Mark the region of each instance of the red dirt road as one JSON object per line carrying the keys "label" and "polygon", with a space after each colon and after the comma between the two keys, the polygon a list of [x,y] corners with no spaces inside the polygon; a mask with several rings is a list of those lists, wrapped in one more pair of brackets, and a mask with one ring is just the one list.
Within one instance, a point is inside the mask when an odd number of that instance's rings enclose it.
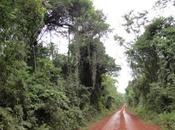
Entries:
{"label": "red dirt road", "polygon": [[90,130],[159,130],[161,129],[157,126],[148,125],[146,124],[137,117],[132,114],[126,110],[125,106],[123,106],[121,110],[115,113],[111,116],[105,118],[100,121],[98,122],[100,123],[95,124],[88,129]]}

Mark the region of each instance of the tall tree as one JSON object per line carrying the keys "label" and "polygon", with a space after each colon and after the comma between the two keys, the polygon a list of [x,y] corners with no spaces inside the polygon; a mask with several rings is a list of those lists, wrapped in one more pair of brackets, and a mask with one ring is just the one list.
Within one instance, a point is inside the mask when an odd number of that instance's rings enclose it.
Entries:
{"label": "tall tree", "polygon": [[134,71],[135,77],[135,78],[130,86],[134,87],[127,90],[131,89],[139,98],[135,100],[137,100],[137,104],[141,103],[146,105],[150,109],[152,109],[157,112],[167,111],[171,111],[174,103],[174,96],[172,96],[172,92],[173,92],[175,88],[173,86],[174,82],[174,78],[171,76],[175,74],[174,73],[173,67],[174,63],[173,62],[173,58],[174,54],[172,50],[174,47],[174,42],[173,44],[174,38],[173,36],[174,32],[174,21],[171,17],[166,19],[161,18],[156,20],[146,28],[146,30],[144,33],[137,41],[128,52],[131,62],[131,66]]}

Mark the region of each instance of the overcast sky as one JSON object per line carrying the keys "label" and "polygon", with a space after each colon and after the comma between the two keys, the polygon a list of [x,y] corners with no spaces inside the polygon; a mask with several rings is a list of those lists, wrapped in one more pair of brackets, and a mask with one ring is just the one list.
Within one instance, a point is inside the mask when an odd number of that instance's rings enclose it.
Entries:
{"label": "overcast sky", "polygon": [[96,9],[99,9],[103,11],[103,12],[107,17],[107,21],[111,26],[114,30],[112,34],[109,35],[109,38],[104,41],[106,49],[107,54],[108,54],[114,58],[115,58],[117,64],[118,63],[121,67],[122,69],[118,78],[117,77],[118,83],[119,84],[116,84],[118,92],[124,93],[130,79],[131,80],[132,79],[131,72],[131,70],[128,64],[127,63],[127,59],[125,53],[124,55],[125,49],[117,45],[116,41],[113,40],[113,35],[117,34],[116,33],[123,37],[127,38],[127,37],[126,33],[122,27],[123,20],[122,16],[132,10],[139,11],[147,10],[150,12],[148,16],[151,20],[152,19],[155,17],[163,16],[166,17],[171,16],[175,17],[174,11],[175,13],[175,8],[172,6],[169,7],[163,10],[159,10],[153,11],[152,7],[157,0],[93,0],[94,5]]}
{"label": "overcast sky", "polygon": [[127,61],[126,57],[124,53],[124,48],[120,47],[113,39],[113,35],[117,33],[121,35],[125,35],[125,33],[122,27],[123,20],[122,16],[128,12],[133,9],[137,11],[147,10],[151,9],[156,0],[93,0],[94,5],[96,9],[104,10],[103,11],[104,13],[107,17],[107,21],[111,26],[114,30],[112,34],[109,35],[109,38],[104,41],[106,49],[106,52],[111,56],[116,59],[116,63],[117,63],[122,66],[121,67],[122,69],[118,78],[116,79],[118,80],[117,89],[119,92],[124,93],[130,79],[131,80],[132,79],[131,75],[131,71],[127,63]]}

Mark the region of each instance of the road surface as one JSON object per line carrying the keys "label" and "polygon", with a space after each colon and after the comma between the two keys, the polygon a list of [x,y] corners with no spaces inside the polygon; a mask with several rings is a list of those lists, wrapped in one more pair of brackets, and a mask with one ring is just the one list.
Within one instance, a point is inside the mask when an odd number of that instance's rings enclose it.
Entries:
{"label": "road surface", "polygon": [[107,117],[103,119],[96,124],[94,124],[91,126],[90,126],[89,130],[159,130],[161,129],[157,126],[150,125],[146,124],[137,117],[132,114],[131,113],[127,111],[125,106],[123,106],[120,111],[116,112],[110,116]]}

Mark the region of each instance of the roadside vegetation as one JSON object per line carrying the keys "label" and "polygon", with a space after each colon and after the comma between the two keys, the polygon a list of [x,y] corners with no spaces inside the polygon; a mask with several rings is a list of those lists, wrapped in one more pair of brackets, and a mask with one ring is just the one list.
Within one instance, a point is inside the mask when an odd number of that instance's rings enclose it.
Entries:
{"label": "roadside vegetation", "polygon": [[[130,46],[127,51],[128,60],[132,69],[133,80],[129,82],[128,88],[126,90],[126,99],[127,103],[135,112],[138,115],[149,122],[155,123],[160,125],[163,130],[175,130],[175,21],[173,17],[163,18],[165,17],[160,17],[154,19],[143,25],[145,30],[141,35],[137,35],[136,39],[134,41]],[[136,21],[146,17],[142,15],[140,18],[136,17]],[[168,3],[169,1],[164,1],[163,5],[166,6],[166,2]],[[134,28],[129,28],[134,32],[140,29],[132,30]],[[159,5],[163,1],[159,1]],[[130,25],[127,27],[131,27],[134,25]]]}
{"label": "roadside vegetation", "polygon": [[[115,105],[119,105],[121,101],[121,95],[117,94],[112,77],[117,75],[120,68],[117,64],[116,66],[114,59],[106,54],[104,46],[100,39],[110,31],[109,25],[105,22],[106,18],[102,12],[98,10],[95,10],[90,0],[6,0],[2,0],[0,3],[0,130],[76,130],[78,129],[98,114],[104,111],[112,109]],[[57,39],[62,39],[63,37],[69,42],[67,54],[60,54],[56,46],[57,43],[42,41],[43,37],[47,37],[49,34],[51,39],[56,36]],[[67,44],[65,41],[61,44]]]}

